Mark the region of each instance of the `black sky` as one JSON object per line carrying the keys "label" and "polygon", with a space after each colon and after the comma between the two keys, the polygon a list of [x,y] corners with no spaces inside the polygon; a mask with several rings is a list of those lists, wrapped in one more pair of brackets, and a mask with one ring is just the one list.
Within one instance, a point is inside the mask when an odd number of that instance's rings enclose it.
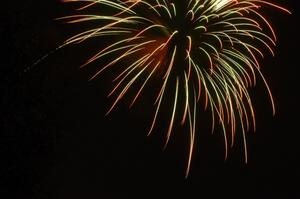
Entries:
{"label": "black sky", "polygon": [[79,66],[88,55],[89,49],[84,46],[75,46],[58,51],[28,71],[25,69],[77,31],[76,27],[63,24],[53,18],[68,15],[72,10],[58,0],[27,0],[18,2],[12,1],[5,6],[1,6],[1,23],[0,27],[1,43],[0,154],[0,198],[44,199],[119,198],[216,198],[220,197],[243,198],[300,198],[299,181],[300,177],[299,118],[299,35],[299,6],[297,0],[278,1],[292,11],[292,15],[276,12],[268,13],[277,33],[278,41],[275,57],[267,56],[262,63],[262,70],[269,82],[274,96],[277,109],[276,117],[272,117],[271,110],[265,90],[260,84],[251,91],[257,115],[257,130],[255,134],[250,133],[248,137],[249,151],[249,162],[246,166],[243,161],[243,153],[239,144],[231,150],[228,160],[224,162],[222,138],[219,132],[212,136],[205,132],[198,141],[189,178],[184,180],[184,172],[187,154],[187,139],[180,130],[176,131],[167,150],[163,151],[162,135],[157,133],[150,137],[146,136],[148,125],[152,101],[144,97],[133,110],[128,110],[126,104],[121,104],[109,117],[103,117],[111,101],[105,97],[110,88],[104,80],[87,81],[93,71],[89,70],[78,70]]}

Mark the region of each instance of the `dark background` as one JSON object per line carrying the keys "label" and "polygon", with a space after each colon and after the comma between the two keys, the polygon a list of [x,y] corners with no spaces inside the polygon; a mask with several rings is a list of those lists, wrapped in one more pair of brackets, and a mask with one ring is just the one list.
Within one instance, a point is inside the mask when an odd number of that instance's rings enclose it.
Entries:
{"label": "dark background", "polygon": [[269,82],[274,95],[277,111],[276,116],[272,117],[271,110],[265,90],[261,84],[251,91],[257,115],[257,131],[248,135],[249,164],[244,164],[242,145],[238,144],[232,149],[228,160],[224,162],[222,139],[220,132],[210,136],[208,132],[200,132],[189,177],[185,180],[184,175],[187,153],[187,138],[181,131],[175,131],[168,148],[163,152],[162,134],[156,133],[150,137],[146,136],[152,102],[144,98],[132,109],[128,110],[126,104],[121,104],[109,117],[103,117],[112,100],[105,98],[109,88],[105,80],[86,81],[93,71],[77,69],[88,55],[89,49],[84,46],[73,46],[56,52],[29,70],[25,69],[42,56],[55,48],[69,36],[78,31],[78,27],[66,25],[53,19],[71,13],[72,9],[57,0],[27,0],[25,1],[9,1],[9,5],[1,4],[1,20],[0,31],[1,35],[0,134],[0,198],[44,199],[115,198],[215,198],[219,197],[244,198],[300,198],[299,180],[300,176],[299,151],[299,73],[299,5],[293,0],[281,3],[292,11],[294,15],[289,15],[279,12],[268,13],[279,39],[275,57],[267,56],[262,63],[262,70]]}

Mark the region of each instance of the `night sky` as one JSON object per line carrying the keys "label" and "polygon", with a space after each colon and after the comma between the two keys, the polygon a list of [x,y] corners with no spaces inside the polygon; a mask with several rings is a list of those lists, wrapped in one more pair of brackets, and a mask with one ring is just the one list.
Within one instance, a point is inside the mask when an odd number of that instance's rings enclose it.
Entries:
{"label": "night sky", "polygon": [[[1,18],[0,33],[1,37],[0,132],[0,198],[41,199],[81,199],[157,198],[271,198],[300,198],[300,154],[299,63],[299,5],[297,0],[277,1],[292,11],[292,15],[270,10],[266,10],[278,37],[278,44],[275,52],[276,56],[267,55],[262,62],[262,70],[271,87],[275,100],[277,111],[273,118],[267,94],[261,82],[254,88],[250,89],[257,118],[257,131],[248,133],[249,164],[245,164],[241,142],[238,137],[237,143],[230,151],[228,159],[224,162],[224,150],[222,132],[216,132],[212,135],[207,131],[199,132],[189,178],[184,179],[188,148],[188,138],[180,128],[175,130],[167,149],[163,151],[163,129],[157,129],[151,137],[146,136],[152,116],[153,102],[147,95],[143,96],[133,109],[129,109],[125,99],[108,117],[104,116],[112,101],[106,96],[111,87],[108,76],[91,81],[87,81],[96,68],[78,69],[89,55],[90,49],[97,47],[97,43],[67,47],[50,55],[36,66],[26,69],[42,56],[54,49],[66,39],[81,30],[79,26],[68,25],[53,19],[73,13],[72,7],[62,3],[58,0],[27,0],[25,1],[7,1],[8,5],[1,4]],[[199,119],[199,125],[208,121]]]}

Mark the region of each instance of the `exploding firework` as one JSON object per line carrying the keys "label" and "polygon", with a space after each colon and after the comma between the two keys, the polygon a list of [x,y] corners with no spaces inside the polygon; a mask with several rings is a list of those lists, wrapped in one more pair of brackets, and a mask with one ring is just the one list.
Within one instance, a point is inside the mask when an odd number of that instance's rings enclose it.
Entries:
{"label": "exploding firework", "polygon": [[[157,94],[153,100],[154,104],[153,122],[149,126],[149,135],[153,132],[162,109],[167,109],[170,105],[170,117],[167,122],[166,139],[165,145],[167,145],[174,127],[179,124],[186,126],[190,141],[186,176],[189,173],[195,138],[198,106],[210,111],[213,132],[216,126],[220,125],[224,136],[225,158],[228,152],[228,146],[234,144],[237,128],[242,133],[245,157],[247,163],[247,155],[246,132],[251,129],[255,130],[255,115],[248,88],[255,85],[257,77],[265,84],[274,114],[275,108],[271,92],[267,83],[260,70],[259,59],[267,51],[274,55],[273,49],[276,41],[276,36],[269,22],[261,13],[260,6],[268,6],[289,13],[286,9],[272,3],[260,0],[64,0],[64,2],[78,3],[78,14],[61,18],[68,23],[89,23],[91,28],[76,35],[65,41],[62,46],[83,42],[91,39],[100,38],[106,46],[100,49],[91,56],[82,67],[86,66],[91,63],[101,62],[100,68],[90,79],[96,78],[105,71],[112,71],[115,75],[113,82],[113,89],[108,95],[115,98],[107,113],[111,112],[121,99],[128,93],[134,93],[130,107],[134,104],[144,90],[149,90],[149,84],[159,85],[157,90],[153,89]],[[85,14],[94,13],[96,8],[100,9],[97,14]]]}

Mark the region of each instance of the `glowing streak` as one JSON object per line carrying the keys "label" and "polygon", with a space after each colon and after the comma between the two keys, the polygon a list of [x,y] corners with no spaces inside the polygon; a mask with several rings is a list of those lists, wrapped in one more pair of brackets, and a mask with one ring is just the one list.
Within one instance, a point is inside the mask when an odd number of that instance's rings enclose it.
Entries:
{"label": "glowing streak", "polygon": [[233,0],[216,0],[215,3],[215,9],[218,10],[224,8],[224,6],[225,6]]}
{"label": "glowing streak", "polygon": [[185,123],[188,110],[189,102],[189,87],[188,78],[186,74],[187,73],[184,73],[185,77],[184,75],[185,79],[185,98],[186,96],[185,101],[185,105],[183,117],[181,123],[183,126],[184,124]]}
{"label": "glowing streak", "polygon": [[[190,107],[188,106],[189,125],[190,135],[190,142],[189,149],[188,162],[186,171],[185,176],[187,179],[190,169],[191,165],[191,161],[193,153],[195,137],[196,124],[196,120],[197,108],[196,110],[197,105],[197,101],[194,97],[194,101],[193,108],[194,106],[193,113],[193,117],[191,114]],[[194,92],[195,94],[195,91]]]}
{"label": "glowing streak", "polygon": [[168,130],[167,135],[167,137],[164,148],[166,148],[167,145],[169,141],[171,134],[174,122],[175,115],[176,111],[177,104],[178,94],[178,76],[176,79],[176,88],[174,100],[174,104],[172,114],[171,119]]}
{"label": "glowing streak", "polygon": [[167,74],[166,78],[165,79],[158,98],[159,98],[158,104],[156,110],[152,124],[148,133],[149,136],[153,130],[157,117],[158,112],[160,107],[163,96],[167,81],[169,76],[174,63],[174,59],[176,54],[177,47],[175,45],[175,49],[173,50],[173,54],[171,60],[166,74]]}
{"label": "glowing streak", "polygon": [[157,67],[162,63],[158,62],[147,78],[144,82],[143,84],[137,93],[134,99],[130,105],[131,108],[139,96],[146,84],[149,80],[150,78],[157,69]]}

